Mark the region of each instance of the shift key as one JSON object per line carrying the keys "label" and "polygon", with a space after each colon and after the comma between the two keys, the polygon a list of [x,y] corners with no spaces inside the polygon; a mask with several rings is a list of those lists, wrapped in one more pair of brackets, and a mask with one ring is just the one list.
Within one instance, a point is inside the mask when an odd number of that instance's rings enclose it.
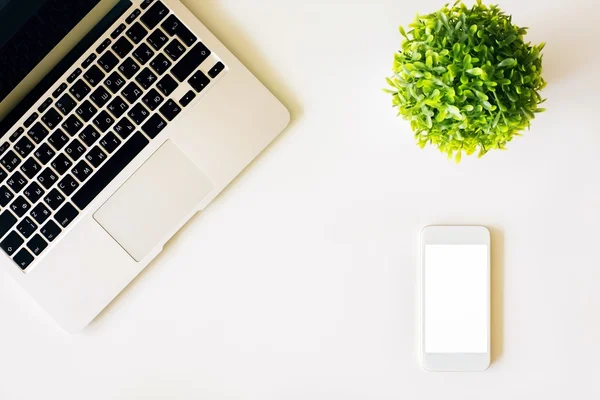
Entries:
{"label": "shift key", "polygon": [[198,43],[171,69],[171,73],[181,82],[183,82],[202,62],[208,58],[211,53],[209,49],[205,47],[202,43]]}

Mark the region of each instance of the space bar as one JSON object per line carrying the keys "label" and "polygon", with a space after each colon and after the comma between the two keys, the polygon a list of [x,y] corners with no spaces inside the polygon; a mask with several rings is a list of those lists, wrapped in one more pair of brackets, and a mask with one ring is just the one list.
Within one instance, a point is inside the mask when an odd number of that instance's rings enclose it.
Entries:
{"label": "space bar", "polygon": [[81,210],[82,210],[93,201],[100,192],[129,164],[145,147],[150,142],[141,133],[136,132],[107,162],[102,168],[98,169],[88,182],[82,186],[72,198],[73,203]]}

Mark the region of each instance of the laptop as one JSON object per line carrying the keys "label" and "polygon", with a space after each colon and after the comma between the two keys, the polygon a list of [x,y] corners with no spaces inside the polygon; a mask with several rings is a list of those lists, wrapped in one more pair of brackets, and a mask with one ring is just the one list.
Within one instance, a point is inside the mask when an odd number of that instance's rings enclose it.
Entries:
{"label": "laptop", "polygon": [[0,268],[13,277],[66,332],[80,332],[160,253],[164,244],[194,215],[203,210],[289,123],[289,112],[191,12],[177,0],[0,0]]}

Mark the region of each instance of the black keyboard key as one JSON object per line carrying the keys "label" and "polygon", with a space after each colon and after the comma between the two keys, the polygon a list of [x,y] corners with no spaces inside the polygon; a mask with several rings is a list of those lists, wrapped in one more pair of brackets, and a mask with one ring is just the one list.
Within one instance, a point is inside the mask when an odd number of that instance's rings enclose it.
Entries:
{"label": "black keyboard key", "polygon": [[78,190],[72,198],[73,203],[80,209],[84,209],[138,154],[142,151],[149,142],[141,133],[137,132],[127,141],[121,147],[92,177],[89,181]]}
{"label": "black keyboard key", "polygon": [[62,120],[62,116],[53,108],[51,108],[42,117],[42,121],[48,128],[52,130],[58,126]]}
{"label": "black keyboard key", "polygon": [[120,58],[124,58],[133,48],[133,46],[129,40],[128,40],[124,37],[120,37],[111,48]]}
{"label": "black keyboard key", "polygon": [[145,10],[154,0],[143,0],[141,4],[141,8]]}
{"label": "black keyboard key", "polygon": [[105,74],[97,65],[93,65],[85,72],[84,77],[89,84],[93,87],[100,83],[105,76]]}
{"label": "black keyboard key", "polygon": [[[11,134],[10,138],[9,136],[10,141],[14,143],[24,132],[26,130],[22,127],[20,127]],[[0,155],[9,148],[9,144],[5,142],[2,146],[2,149],[0,149]]]}
{"label": "black keyboard key", "polygon": [[32,182],[24,191],[23,193],[26,198],[33,204],[34,204],[43,196],[44,192],[44,191],[36,182]]}
{"label": "black keyboard key", "polygon": [[22,270],[24,270],[34,261],[34,257],[25,249],[23,248],[15,255],[13,259]]}
{"label": "black keyboard key", "polygon": [[73,84],[69,90],[69,91],[73,96],[76,100],[81,101],[90,91],[91,90],[89,86],[81,79],[78,80],[78,81]]}
{"label": "black keyboard key", "polygon": [[65,149],[65,151],[73,161],[77,161],[85,152],[86,150],[84,145],[76,139],[74,139]]}
{"label": "black keyboard key", "polygon": [[34,154],[35,156],[41,163],[45,165],[55,156],[55,152],[48,144],[44,143],[38,147],[35,151]]}
{"label": "black keyboard key", "polygon": [[51,213],[49,209],[42,203],[39,203],[38,205],[33,208],[30,214],[38,224],[42,224],[43,222],[47,220]]}
{"label": "black keyboard key", "polygon": [[89,147],[90,147],[100,138],[100,134],[92,125],[88,125],[79,135],[79,138]]}
{"label": "black keyboard key", "polygon": [[0,147],[0,156],[6,152],[10,147],[10,143],[6,142],[4,142]]}
{"label": "black keyboard key", "polygon": [[28,238],[36,231],[37,227],[37,226],[30,217],[26,217],[17,225],[17,229],[19,232],[23,237]]}
{"label": "black keyboard key", "polygon": [[35,234],[32,238],[32,239],[28,241],[27,246],[35,256],[37,256],[43,252],[47,246],[47,242],[38,234]]}
{"label": "black keyboard key", "polygon": [[141,21],[150,29],[154,29],[163,18],[169,13],[168,9],[162,2],[158,1],[147,11],[144,14],[141,18]]}
{"label": "black keyboard key", "polygon": [[114,130],[122,139],[126,139],[135,130],[135,126],[130,120],[125,117],[124,117],[114,126]]}
{"label": "black keyboard key", "polygon": [[119,62],[119,60],[111,51],[107,51],[98,61],[98,63],[106,73],[112,70]]}
{"label": "black keyboard key", "polygon": [[39,115],[35,112],[29,116],[25,121],[24,124],[25,128],[29,128],[38,117]]}
{"label": "black keyboard key", "polygon": [[72,136],[76,134],[83,126],[83,123],[74,115],[70,115],[67,119],[61,126],[68,134]]}
{"label": "black keyboard key", "polygon": [[29,158],[22,164],[20,168],[23,172],[29,179],[33,179],[41,169],[41,167],[39,163],[38,164],[32,156],[31,158]]}
{"label": "black keyboard key", "polygon": [[158,114],[153,114],[148,120],[142,127],[142,131],[148,135],[152,139],[156,137],[166,126],[166,121]]}
{"label": "black keyboard key", "polygon": [[138,85],[133,82],[131,82],[123,89],[122,93],[121,93],[126,100],[131,104],[135,103],[135,102],[142,94],[142,90]]}
{"label": "black keyboard key", "polygon": [[171,59],[175,61],[176,60],[185,52],[185,48],[183,44],[178,40],[175,38],[168,44],[164,51]]}
{"label": "black keyboard key", "polygon": [[76,110],[76,114],[85,122],[87,122],[98,112],[97,108],[93,106],[89,100],[85,100]]}
{"label": "black keyboard key", "polygon": [[184,107],[188,105],[196,96],[196,94],[191,90],[190,90],[180,99],[179,103]]}
{"label": "black keyboard key", "polygon": [[139,65],[130,57],[127,58],[127,59],[123,61],[119,67],[119,71],[125,75],[125,77],[129,79],[133,77],[139,70]]}
{"label": "black keyboard key", "polygon": [[211,78],[215,78],[224,68],[225,67],[223,63],[219,61],[210,69],[208,73]]}
{"label": "black keyboard key", "polygon": [[58,187],[66,196],[70,196],[78,187],[79,185],[77,182],[71,175],[68,174],[59,182]]}
{"label": "black keyboard key", "polygon": [[107,157],[105,153],[97,146],[96,146],[90,150],[85,157],[88,161],[90,163],[96,168],[100,166],[104,161]]}
{"label": "black keyboard key", "polygon": [[31,206],[23,196],[19,196],[11,203],[10,208],[17,217],[21,217],[29,210]]}
{"label": "black keyboard key", "polygon": [[82,64],[82,68],[85,69],[86,69],[91,65],[93,61],[95,61],[97,57],[95,53],[91,53]]}
{"label": "black keyboard key", "polygon": [[169,99],[159,110],[162,115],[169,121],[171,121],[181,112],[181,108],[176,102],[171,99]]}
{"label": "black keyboard key", "polygon": [[191,32],[188,28],[183,25],[179,19],[177,19],[172,13],[160,26],[171,36],[175,35],[179,37],[187,46],[191,46],[197,39]]}
{"label": "black keyboard key", "polygon": [[90,99],[99,107],[103,107],[110,99],[111,98],[111,94],[102,86],[100,86],[90,95]]}
{"label": "black keyboard key", "polygon": [[188,82],[192,88],[196,90],[197,92],[201,92],[210,82],[210,80],[204,73],[200,71],[196,71],[188,81]]}
{"label": "black keyboard key", "polygon": [[125,112],[129,107],[127,103],[119,96],[117,96],[107,107],[108,111],[116,118],[120,118]]}
{"label": "black keyboard key", "polygon": [[118,147],[121,142],[116,136],[113,132],[109,132],[100,140],[100,145],[110,154]]}
{"label": "black keyboard key", "polygon": [[40,182],[44,188],[48,189],[58,180],[58,176],[49,168],[47,168],[39,174],[37,178],[38,182]]}
{"label": "black keyboard key", "polygon": [[53,146],[56,151],[60,150],[68,143],[69,139],[69,137],[60,129],[58,129],[54,131],[54,133],[48,138],[48,142]]}
{"label": "black keyboard key", "polygon": [[19,193],[22,188],[26,185],[27,181],[25,177],[18,171],[16,171],[6,182],[7,185],[11,188],[14,193]]}
{"label": "black keyboard key", "polygon": [[67,78],[67,82],[69,83],[73,83],[81,74],[82,73],[82,69],[80,68],[78,68],[74,71],[73,71],[71,75]]}
{"label": "black keyboard key", "polygon": [[24,242],[24,241],[16,231],[11,231],[7,236],[0,244],[0,246],[9,256],[13,254]]}
{"label": "black keyboard key", "polygon": [[138,125],[140,125],[149,115],[149,111],[139,103],[138,102],[131,110],[128,114],[129,117]]}
{"label": "black keyboard key", "polygon": [[63,175],[72,165],[72,162],[63,154],[59,154],[51,163],[51,165],[54,169],[59,175]]}
{"label": "black keyboard key", "polygon": [[171,63],[163,54],[159,54],[151,61],[150,66],[159,74],[157,75],[161,75],[168,70],[168,69],[171,65]]}
{"label": "black keyboard key", "polygon": [[28,135],[38,144],[45,139],[49,132],[41,123],[37,122],[28,132]]}
{"label": "black keyboard key", "polygon": [[93,121],[94,125],[95,125],[99,128],[101,132],[106,132],[112,125],[115,121],[106,111],[102,111]]}
{"label": "black keyboard key", "polygon": [[3,237],[17,222],[17,220],[12,213],[11,213],[7,210],[6,210],[0,214],[0,237]]}
{"label": "black keyboard key", "polygon": [[54,216],[55,220],[65,229],[77,216],[78,212],[70,203],[66,203]]}
{"label": "black keyboard key", "polygon": [[44,198],[44,202],[53,210],[57,210],[60,205],[65,201],[65,197],[56,189],[52,189]]}
{"label": "black keyboard key", "polygon": [[4,207],[12,200],[14,196],[10,190],[5,186],[4,185],[0,187],[0,204],[3,208]]}
{"label": "black keyboard key", "polygon": [[12,150],[9,150],[0,162],[8,172],[11,172],[20,164],[21,160]]}
{"label": "black keyboard key", "polygon": [[99,54],[100,54],[110,45],[111,41],[111,40],[107,38],[96,48],[96,52]]}
{"label": "black keyboard key", "polygon": [[163,101],[164,99],[154,88],[147,92],[147,93],[142,99],[143,103],[152,111],[155,110]]}
{"label": "black keyboard key", "polygon": [[202,43],[198,43],[172,68],[171,72],[175,77],[178,81],[182,82],[210,55],[210,51]]}
{"label": "black keyboard key", "polygon": [[155,50],[159,50],[167,43],[168,39],[166,35],[159,29],[157,29],[148,37],[147,41]]}
{"label": "black keyboard key", "polygon": [[82,159],[71,171],[72,175],[74,176],[81,182],[85,181],[89,175],[93,172],[92,168],[84,161]]}
{"label": "black keyboard key", "polygon": [[138,44],[148,33],[148,32],[139,22],[135,22],[134,24],[130,26],[129,30],[127,30],[126,34],[128,38],[132,40],[135,44]]}
{"label": "black keyboard key", "polygon": [[144,89],[148,89],[157,79],[157,76],[148,68],[144,68],[136,77],[135,79],[141,84]]}
{"label": "black keyboard key", "polygon": [[112,93],[117,93],[122,87],[125,83],[125,81],[118,72],[113,72],[104,82],[104,83]]}
{"label": "black keyboard key", "polygon": [[53,98],[49,97],[38,107],[38,112],[41,113],[42,113],[48,109],[53,102]]}
{"label": "black keyboard key", "polygon": [[139,9],[135,9],[128,17],[126,20],[127,23],[130,24],[139,16],[141,12]]}
{"label": "black keyboard key", "polygon": [[178,86],[178,83],[168,74],[167,74],[157,83],[157,87],[165,96],[169,96]]}
{"label": "black keyboard key", "polygon": [[64,94],[60,99],[56,101],[55,105],[59,110],[62,114],[66,116],[68,114],[75,108],[76,104],[75,100],[68,94]]}
{"label": "black keyboard key", "polygon": [[143,65],[147,62],[153,57],[154,53],[154,52],[146,43],[142,43],[133,53],[134,58]]}
{"label": "black keyboard key", "polygon": [[41,228],[41,232],[44,237],[50,242],[51,242],[60,234],[61,230],[58,225],[51,220],[50,220]]}
{"label": "black keyboard key", "polygon": [[126,29],[126,25],[122,23],[111,33],[111,37],[114,39],[115,39]]}
{"label": "black keyboard key", "polygon": [[14,146],[14,148],[22,158],[26,157],[34,150],[35,146],[27,137],[22,137]]}
{"label": "black keyboard key", "polygon": [[62,94],[67,88],[69,86],[65,83],[62,83],[52,94],[53,97],[56,98]]}
{"label": "black keyboard key", "polygon": [[3,180],[7,177],[7,173],[3,170],[5,169],[0,168],[0,182],[5,181]]}

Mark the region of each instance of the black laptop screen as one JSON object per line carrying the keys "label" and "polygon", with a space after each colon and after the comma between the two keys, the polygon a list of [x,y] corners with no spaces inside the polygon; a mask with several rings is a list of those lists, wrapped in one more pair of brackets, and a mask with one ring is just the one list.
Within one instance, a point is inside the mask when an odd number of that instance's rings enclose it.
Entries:
{"label": "black laptop screen", "polygon": [[0,0],[0,102],[4,99],[51,50],[98,4],[101,0]]}

